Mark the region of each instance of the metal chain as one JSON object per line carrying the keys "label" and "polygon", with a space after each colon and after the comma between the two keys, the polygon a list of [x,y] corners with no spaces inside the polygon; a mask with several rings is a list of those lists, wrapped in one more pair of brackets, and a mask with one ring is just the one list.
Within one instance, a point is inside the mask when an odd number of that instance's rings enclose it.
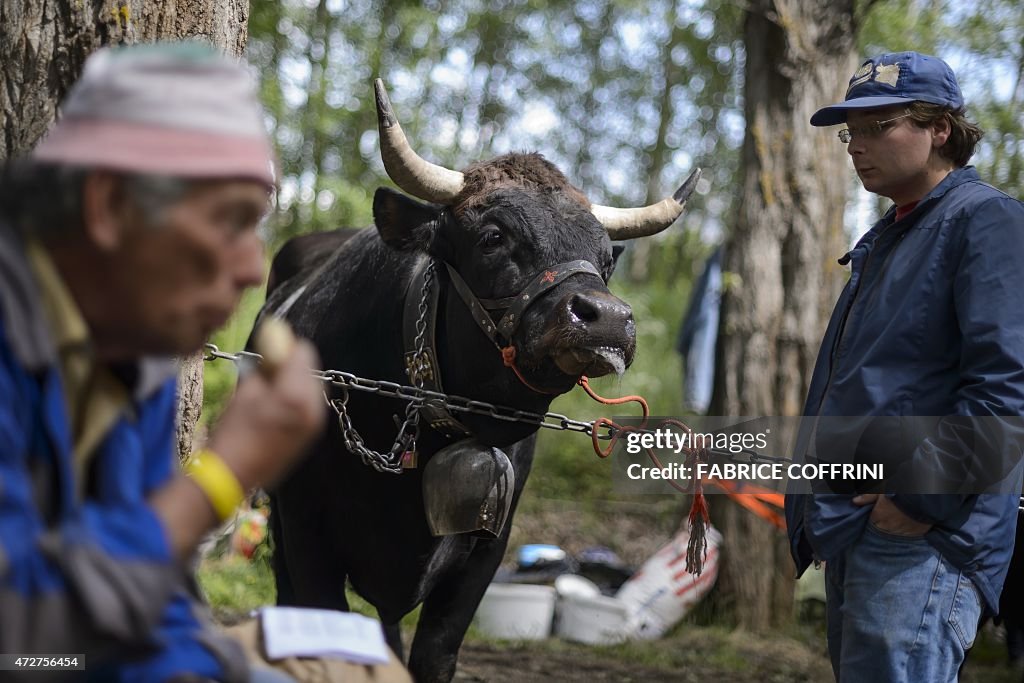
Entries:
{"label": "metal chain", "polygon": [[[573,431],[591,435],[593,430],[593,422],[575,420],[561,414],[552,412],[539,413],[497,405],[486,402],[387,381],[362,378],[347,372],[335,370],[316,370],[311,372],[315,378],[345,390],[353,390],[406,401],[417,407],[429,401],[436,401],[448,410],[475,414],[509,422],[517,422],[560,431]],[[210,361],[222,359],[245,363],[248,359],[261,360],[261,355],[248,352],[231,353],[220,351],[215,344],[206,344],[207,351],[204,360]],[[609,428],[609,434],[604,438],[608,438],[614,430]]]}
{"label": "metal chain", "polygon": [[[406,453],[414,453],[419,435],[419,423],[421,403],[407,402],[403,419],[391,448],[386,454],[369,448],[353,425],[347,410],[348,394],[348,384],[330,383],[341,388],[342,397],[330,399],[325,388],[324,395],[327,401],[336,411],[342,436],[346,446],[351,452],[359,454],[364,464],[381,473],[401,474],[404,468],[403,461]],[[435,270],[435,262],[431,259],[427,266],[415,326],[414,352],[411,360],[410,375],[416,389],[422,390],[424,382],[423,373],[429,366],[429,361],[426,357],[425,350],[429,293]]]}
{"label": "metal chain", "polygon": [[[315,378],[341,388],[343,393],[343,399],[333,399],[347,401],[350,389],[408,402],[406,413],[411,409],[417,409],[428,401],[437,401],[450,411],[470,413],[508,422],[518,422],[558,431],[571,431],[592,435],[594,422],[579,421],[554,412],[539,413],[521,410],[454,395],[450,395],[392,382],[361,378],[351,373],[335,370],[319,370],[312,373]],[[709,449],[709,453],[739,463],[791,463],[790,459],[760,454],[747,450],[735,453]],[[239,364],[258,362],[263,359],[259,354],[248,352],[229,353],[220,351],[216,345],[207,343],[204,360],[209,361],[220,359],[229,360]],[[609,433],[599,438],[606,440],[612,437],[618,430],[605,426]],[[349,423],[348,428],[362,444],[362,440]],[[1024,496],[1021,495],[1019,509],[1024,513]],[[400,462],[397,471],[389,469],[381,471],[401,473]],[[419,348],[419,335],[416,342]],[[346,446],[353,447],[346,441]]]}
{"label": "metal chain", "polygon": [[[518,409],[388,381],[367,379],[340,370],[316,370],[311,373],[315,378],[340,388],[345,391],[353,390],[406,401],[411,405],[418,407],[430,401],[436,401],[447,410],[475,414],[507,422],[518,422],[552,430],[577,432],[590,436],[593,432],[594,421],[579,421],[555,412],[540,413]],[[239,357],[261,359],[260,355],[249,352],[235,354],[221,352],[215,344],[207,344],[206,360],[225,359],[238,362]],[[727,454],[733,458],[742,457],[747,459],[737,462],[790,462],[786,459],[768,456],[749,451]],[[608,433],[600,438],[606,440],[619,430],[606,425]]]}

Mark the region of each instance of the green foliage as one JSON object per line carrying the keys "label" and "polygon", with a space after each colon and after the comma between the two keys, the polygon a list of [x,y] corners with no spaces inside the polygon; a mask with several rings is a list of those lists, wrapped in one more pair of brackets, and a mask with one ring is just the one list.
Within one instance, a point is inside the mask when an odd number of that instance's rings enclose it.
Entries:
{"label": "green foliage", "polygon": [[[456,168],[511,150],[537,150],[557,162],[575,183],[601,204],[635,204],[658,200],[677,186],[691,166],[702,165],[715,186],[731,186],[739,141],[736,63],[742,53],[738,32],[740,11],[735,4],[711,0],[699,6],[673,0],[616,3],[611,0],[565,3],[531,0],[428,2],[348,2],[288,0],[253,4],[248,57],[259,73],[282,163],[281,209],[272,226],[273,245],[295,234],[369,222],[368,199],[374,187],[386,181],[378,154],[372,78],[384,78],[401,122],[416,149],[428,159]],[[704,224],[702,199],[697,196],[691,225]]]}
{"label": "green foliage", "polygon": [[890,0],[875,3],[865,17],[860,37],[861,52],[865,55],[894,51],[913,50],[943,57],[954,67],[965,95],[969,116],[986,131],[973,160],[983,178],[1014,196],[1024,196],[1024,119],[1021,115],[1021,105],[1024,99],[1024,6],[1016,0],[978,0],[969,4],[952,0]]}
{"label": "green foliage", "polygon": [[200,564],[197,574],[198,581],[209,603],[219,617],[228,620],[235,620],[262,606],[274,604],[276,593],[272,571],[267,560],[249,561],[237,554],[226,554],[220,557],[206,559]]}

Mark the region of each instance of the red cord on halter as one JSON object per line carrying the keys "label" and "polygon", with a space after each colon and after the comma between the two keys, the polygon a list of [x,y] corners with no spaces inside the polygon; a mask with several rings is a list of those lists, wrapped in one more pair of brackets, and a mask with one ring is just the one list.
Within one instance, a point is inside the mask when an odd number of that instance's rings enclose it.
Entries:
{"label": "red cord on halter", "polygon": [[502,349],[502,362],[504,362],[506,368],[511,368],[513,373],[526,388],[537,393],[556,394],[560,392],[556,391],[547,391],[543,389],[539,389],[535,386],[526,381],[526,378],[522,376],[515,364],[515,347],[510,344]]}
{"label": "red cord on halter", "polygon": [[551,395],[558,394],[562,392],[545,390],[538,388],[525,379],[515,363],[516,355],[516,348],[512,345],[500,348],[503,362],[505,366],[511,368],[520,382],[528,388],[537,393]]}

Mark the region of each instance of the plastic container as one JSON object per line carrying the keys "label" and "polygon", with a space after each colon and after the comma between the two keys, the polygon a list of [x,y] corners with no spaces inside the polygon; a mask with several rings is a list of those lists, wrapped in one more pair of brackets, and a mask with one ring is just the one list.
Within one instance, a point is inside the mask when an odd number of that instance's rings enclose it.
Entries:
{"label": "plastic container", "polygon": [[612,644],[622,642],[627,636],[628,607],[616,598],[599,595],[595,596],[570,595],[560,598],[556,632],[560,637],[577,642],[595,645]]}
{"label": "plastic container", "polygon": [[532,640],[544,639],[550,635],[554,613],[556,593],[554,588],[540,585],[491,583],[476,610],[475,621],[480,631],[488,636],[501,639]]}
{"label": "plastic container", "polygon": [[555,579],[554,586],[559,599],[564,599],[570,597],[593,597],[600,596],[601,592],[598,586],[593,582],[583,576],[572,574],[563,574]]}
{"label": "plastic container", "polygon": [[531,567],[539,562],[548,563],[564,561],[566,558],[566,552],[558,546],[547,544],[528,544],[523,546],[519,549],[518,556],[518,565],[520,569],[525,569]]}

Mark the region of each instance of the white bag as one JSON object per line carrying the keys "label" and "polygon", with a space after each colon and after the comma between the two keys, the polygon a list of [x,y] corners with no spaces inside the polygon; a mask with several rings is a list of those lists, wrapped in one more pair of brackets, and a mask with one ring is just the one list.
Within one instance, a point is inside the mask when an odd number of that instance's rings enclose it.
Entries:
{"label": "white bag", "polygon": [[718,574],[719,555],[722,538],[717,530],[709,526],[706,531],[707,551],[702,573],[698,578],[685,571],[687,545],[689,540],[689,530],[683,530],[653,556],[647,560],[631,578],[624,583],[615,596],[628,607],[627,632],[629,637],[635,639],[656,639],[668,632],[713,586]]}

